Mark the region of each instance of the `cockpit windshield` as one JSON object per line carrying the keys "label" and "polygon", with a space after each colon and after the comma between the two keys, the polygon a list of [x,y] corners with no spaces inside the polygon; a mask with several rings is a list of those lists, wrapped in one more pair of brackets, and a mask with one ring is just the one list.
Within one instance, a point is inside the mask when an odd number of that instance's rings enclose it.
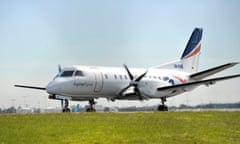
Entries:
{"label": "cockpit windshield", "polygon": [[81,71],[77,70],[75,73],[75,77],[76,76],[84,77],[84,73]]}
{"label": "cockpit windshield", "polygon": [[[79,70],[64,70],[61,74],[60,72],[60,77],[73,77],[71,76],[84,77],[85,76],[84,72]],[[58,74],[57,77],[59,76]]]}
{"label": "cockpit windshield", "polygon": [[67,71],[63,71],[60,76],[61,77],[72,77],[74,71],[72,70],[67,70],[69,71],[65,70]]}

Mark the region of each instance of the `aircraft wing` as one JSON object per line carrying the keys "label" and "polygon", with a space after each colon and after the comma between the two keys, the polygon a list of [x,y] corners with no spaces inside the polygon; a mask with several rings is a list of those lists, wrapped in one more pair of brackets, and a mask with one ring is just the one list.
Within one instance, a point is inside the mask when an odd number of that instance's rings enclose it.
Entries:
{"label": "aircraft wing", "polygon": [[13,85],[16,87],[27,88],[32,89],[45,90],[47,89],[43,87],[41,87],[30,86],[22,85]]}
{"label": "aircraft wing", "polygon": [[233,62],[235,63],[229,63],[215,67],[207,70],[195,73],[190,75],[190,78],[196,80],[200,80],[204,78],[219,72],[232,67],[236,65],[236,64],[240,64],[237,62]]}
{"label": "aircraft wing", "polygon": [[193,88],[197,86],[204,85],[208,85],[206,86],[214,84],[218,81],[220,81],[234,78],[239,77],[240,77],[240,74],[236,74],[238,75],[233,75],[221,77],[215,78],[204,80],[197,81],[181,84],[169,86],[157,88],[157,91],[161,91],[170,92],[174,93],[180,91],[187,91],[187,89],[189,89]]}

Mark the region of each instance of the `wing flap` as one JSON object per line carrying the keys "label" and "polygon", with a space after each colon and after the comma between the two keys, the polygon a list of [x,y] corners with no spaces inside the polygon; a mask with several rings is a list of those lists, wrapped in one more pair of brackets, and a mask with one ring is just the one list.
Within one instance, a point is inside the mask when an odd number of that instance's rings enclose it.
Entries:
{"label": "wing flap", "polygon": [[185,89],[191,88],[205,84],[205,85],[209,85],[214,84],[218,81],[220,81],[234,78],[239,77],[240,77],[240,74],[236,74],[238,75],[233,75],[221,77],[215,78],[204,80],[203,80],[192,82],[181,84],[170,86],[163,87],[157,88],[157,91],[178,91],[180,89],[184,91],[185,91]]}

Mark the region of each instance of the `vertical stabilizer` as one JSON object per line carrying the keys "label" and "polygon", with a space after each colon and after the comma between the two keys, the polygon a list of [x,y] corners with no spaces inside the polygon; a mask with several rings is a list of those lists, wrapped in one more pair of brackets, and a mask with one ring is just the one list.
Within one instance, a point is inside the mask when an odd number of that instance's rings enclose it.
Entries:
{"label": "vertical stabilizer", "polygon": [[183,53],[181,57],[181,61],[183,65],[184,71],[191,73],[197,72],[198,68],[199,58],[201,48],[201,44],[202,34],[203,30],[200,28],[195,28],[189,40]]}
{"label": "vertical stabilizer", "polygon": [[201,44],[202,34],[203,30],[200,28],[195,28],[191,35],[191,36],[186,46],[182,55],[181,56],[180,60],[179,60],[162,65],[153,68],[167,69],[171,69],[186,72],[190,73],[194,73],[197,72],[198,68],[199,58],[201,48]]}

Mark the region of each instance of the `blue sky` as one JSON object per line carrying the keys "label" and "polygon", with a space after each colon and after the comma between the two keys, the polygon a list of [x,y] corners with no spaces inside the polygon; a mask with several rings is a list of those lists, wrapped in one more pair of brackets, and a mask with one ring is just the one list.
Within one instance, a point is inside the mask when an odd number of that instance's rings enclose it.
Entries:
{"label": "blue sky", "polygon": [[[13,87],[14,84],[32,84],[41,86],[45,86],[50,79],[56,74],[58,64],[65,66],[76,64],[87,65],[116,66],[121,66],[125,63],[132,67],[142,67],[146,68],[164,63],[179,58],[194,27],[202,27],[204,31],[202,43],[202,49],[199,69],[203,70],[210,67],[233,61],[240,61],[240,1],[236,0],[205,0],[201,1],[153,0],[125,0],[117,1],[104,0],[78,1],[50,0],[32,1],[28,0],[18,1],[8,1],[0,0],[0,50],[1,83],[0,107],[6,107],[12,105],[12,99],[15,100],[16,105],[23,105],[23,97],[26,97],[26,101],[30,106],[39,105],[43,108],[46,104],[54,107],[57,103],[47,99],[47,93],[32,90],[18,89]],[[177,105],[182,103],[189,104],[194,104],[216,102],[240,102],[240,96],[238,87],[240,80],[236,79],[226,82],[222,82],[211,88],[202,87],[193,92],[175,97],[168,101],[170,105]],[[121,106],[122,105],[148,105],[159,103],[159,101],[137,102],[124,102],[108,103],[104,100],[100,100],[100,104]],[[240,66],[235,67],[218,75],[240,73]]]}

